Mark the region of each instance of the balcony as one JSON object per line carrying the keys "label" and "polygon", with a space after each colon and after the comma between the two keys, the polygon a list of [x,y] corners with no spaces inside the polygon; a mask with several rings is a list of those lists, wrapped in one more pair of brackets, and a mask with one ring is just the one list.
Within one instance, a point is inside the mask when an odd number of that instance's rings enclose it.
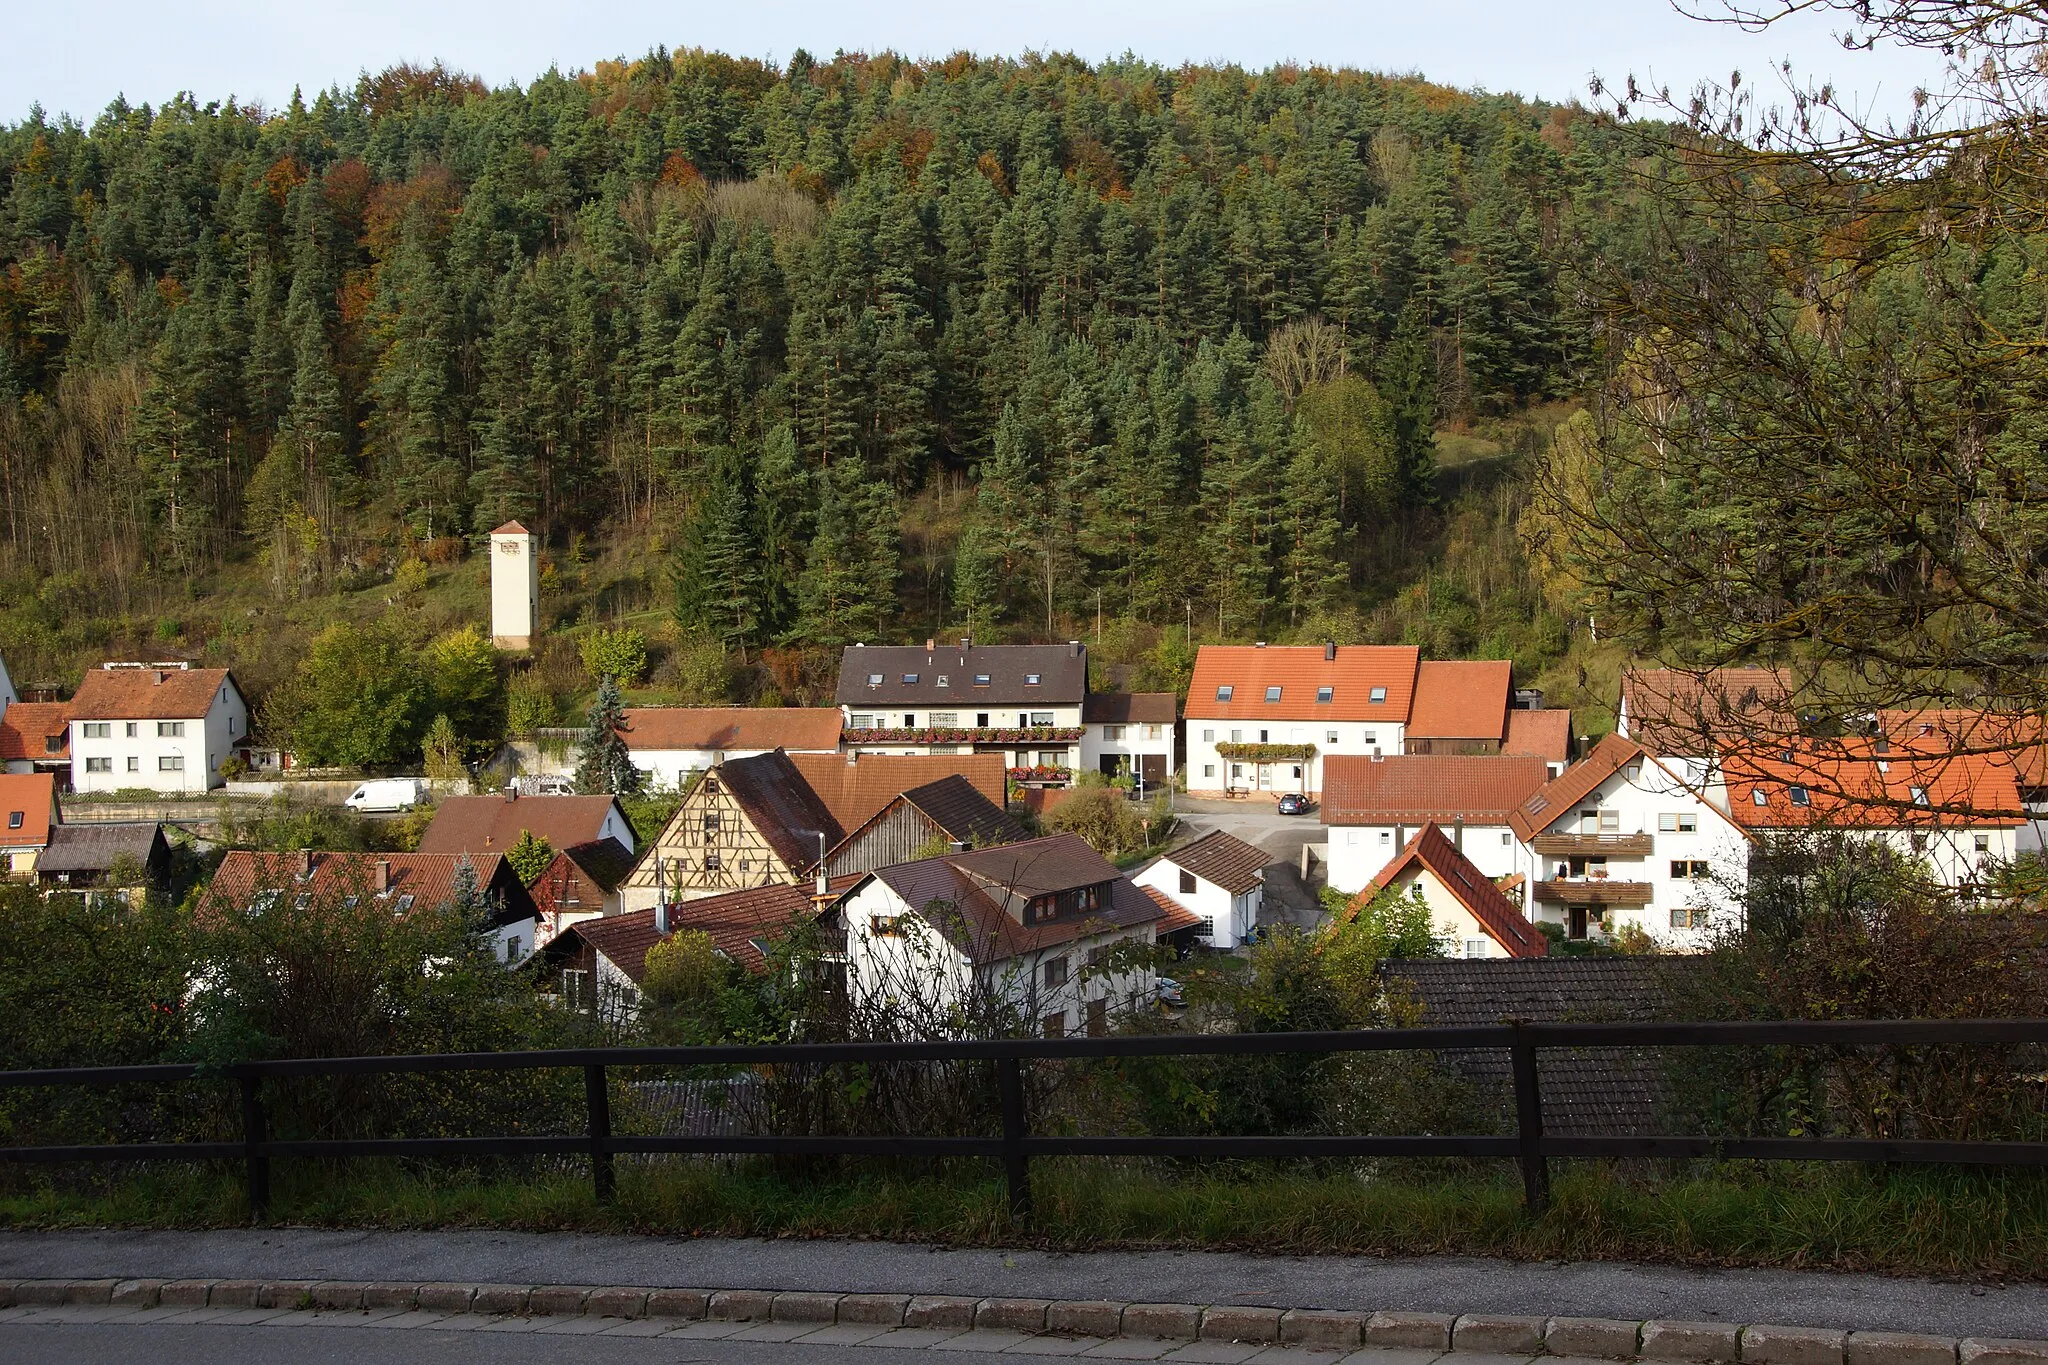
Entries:
{"label": "balcony", "polygon": [[1654,836],[1647,833],[1633,834],[1553,834],[1536,836],[1531,845],[1537,855],[1647,857],[1653,853]]}
{"label": "balcony", "polygon": [[1084,727],[914,727],[881,727],[843,730],[843,742],[850,747],[877,744],[963,745],[967,744],[1016,748],[1048,744],[1069,744],[1080,740],[1085,732]]}
{"label": "balcony", "polygon": [[1617,905],[1626,906],[1645,906],[1651,902],[1653,890],[1651,883],[1586,878],[1537,881],[1535,885],[1535,900],[1540,903],[1595,906]]}

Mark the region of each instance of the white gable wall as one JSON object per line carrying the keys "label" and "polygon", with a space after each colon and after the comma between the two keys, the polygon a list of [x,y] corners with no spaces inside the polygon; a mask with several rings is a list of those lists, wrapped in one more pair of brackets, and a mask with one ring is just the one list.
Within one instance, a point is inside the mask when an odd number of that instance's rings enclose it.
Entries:
{"label": "white gable wall", "polygon": [[[1328,827],[1327,852],[1328,885],[1348,895],[1362,890],[1397,856],[1422,826],[1410,825],[1333,825]],[[1441,830],[1487,878],[1497,879],[1517,871],[1522,851],[1507,825],[1464,825],[1461,834],[1456,824],[1438,824]]]}
{"label": "white gable wall", "polygon": [[[1263,897],[1263,886],[1258,886],[1247,892],[1235,895],[1217,883],[1190,873],[1172,861],[1170,854],[1157,860],[1131,878],[1137,886],[1155,888],[1177,904],[1209,921],[1209,928],[1196,935],[1211,947],[1230,948],[1242,945],[1256,926]],[[1193,878],[1194,890],[1183,890],[1183,873]]]}

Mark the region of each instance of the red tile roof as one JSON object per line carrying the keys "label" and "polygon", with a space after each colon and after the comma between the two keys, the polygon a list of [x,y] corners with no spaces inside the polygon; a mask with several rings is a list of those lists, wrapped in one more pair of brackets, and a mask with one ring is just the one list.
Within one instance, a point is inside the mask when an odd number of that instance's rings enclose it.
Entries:
{"label": "red tile roof", "polygon": [[62,819],[56,808],[55,777],[52,773],[0,774],[0,847],[23,848],[42,848],[50,842],[51,826]]}
{"label": "red tile roof", "polygon": [[1322,821],[1330,826],[1420,824],[1431,821],[1502,825],[1548,779],[1544,759],[1529,757],[1405,755],[1376,759],[1366,756],[1332,755],[1323,760]]}
{"label": "red tile roof", "polygon": [[[1185,711],[1190,718],[1238,720],[1324,720],[1408,722],[1414,698],[1419,649],[1407,646],[1340,646],[1331,660],[1324,646],[1202,646],[1199,651]],[[1331,702],[1318,703],[1318,688],[1332,688]],[[1269,687],[1282,688],[1279,702],[1265,701]],[[1374,687],[1385,688],[1384,700],[1375,704],[1370,699]],[[1218,699],[1219,686],[1233,689],[1229,701]]]}
{"label": "red tile roof", "polygon": [[1988,753],[2011,763],[2019,786],[2028,790],[2048,786],[2048,716],[1952,709],[1948,710],[1889,710],[1878,712],[1879,726],[1891,741],[1922,749],[1938,749],[1945,739],[1950,750]]}
{"label": "red tile roof", "polygon": [[1717,751],[1726,741],[1760,733],[1793,733],[1797,718],[1791,713],[1789,679],[1779,670],[1764,668],[1729,668],[1702,672],[1660,669],[1628,669],[1622,678],[1622,704],[1629,736],[1651,753],[1676,756],[1700,756]]}
{"label": "red tile roof", "polygon": [[[458,871],[465,858],[474,870],[478,887],[503,903],[494,923],[507,924],[536,916],[534,901],[507,863],[496,854],[458,856],[386,853],[285,852],[269,854],[236,849],[227,853],[199,904],[201,918],[245,909],[257,893],[296,887],[313,894],[372,894],[391,901],[397,912],[400,898],[411,896],[404,908],[437,908],[454,901]],[[380,863],[387,873],[385,890],[375,891]]]}
{"label": "red tile roof", "polygon": [[[40,703],[16,702],[5,707],[4,713],[0,713],[0,759],[33,761],[67,759],[69,755],[69,735],[70,705],[62,702]],[[53,735],[62,741],[53,751],[46,741]]]}
{"label": "red tile roof", "polygon": [[776,749],[836,752],[843,724],[838,708],[735,708],[643,707],[625,709],[626,724],[619,732],[630,751],[766,751]]}
{"label": "red tile roof", "polygon": [[1610,734],[1603,737],[1584,758],[1538,789],[1515,811],[1509,823],[1518,837],[1526,842],[1568,812],[1617,771],[1644,759],[1644,746],[1617,734]]}
{"label": "red tile roof", "polygon": [[1539,930],[1452,843],[1435,824],[1424,825],[1402,850],[1346,908],[1341,919],[1349,923],[1366,904],[1417,865],[1429,871],[1473,916],[1485,932],[1517,959],[1548,956],[1547,942]]}
{"label": "red tile roof", "polygon": [[1512,664],[1506,661],[1421,661],[1418,666],[1413,703],[1405,734],[1409,738],[1502,740],[1507,724]]}
{"label": "red tile roof", "polygon": [[1572,737],[1572,713],[1569,709],[1510,710],[1502,753],[1507,755],[1540,757],[1549,762],[1569,763]]}
{"label": "red tile roof", "polygon": [[495,529],[491,534],[528,534],[527,528],[516,520],[511,520]]}
{"label": "red tile roof", "polygon": [[1881,752],[1872,740],[1857,739],[1789,742],[1784,749],[1768,750],[1756,745],[1728,758],[1724,765],[1731,814],[1736,824],[1753,829],[1828,827],[1855,829],[2018,827],[2026,822],[2011,763],[2002,756],[1920,751],[1896,744]]}
{"label": "red tile roof", "polygon": [[952,775],[963,776],[981,795],[1000,809],[1005,803],[1006,771],[1001,754],[943,755],[851,755],[795,753],[788,757],[843,832],[859,828],[895,797]]}
{"label": "red tile roof", "polygon": [[[721,954],[753,973],[767,969],[763,946],[817,913],[809,882],[800,885],[782,884],[746,889],[670,906],[670,932],[691,931],[707,933]],[[647,953],[664,938],[655,929],[656,912],[652,908],[581,921],[563,932],[548,947],[549,956],[557,959],[574,952],[573,938],[587,944],[610,960],[637,985],[645,979]],[[857,883],[858,877],[835,878],[829,889],[835,896]]]}
{"label": "red tile roof", "polygon": [[503,853],[515,844],[525,830],[559,850],[598,839],[616,798],[606,795],[580,796],[522,796],[489,795],[444,798],[421,838],[417,850],[424,854]]}
{"label": "red tile roof", "polygon": [[71,720],[199,719],[206,716],[224,686],[239,692],[228,669],[193,669],[103,668],[88,671],[69,705]]}
{"label": "red tile roof", "polygon": [[1155,937],[1162,939],[1175,932],[1208,924],[1208,919],[1180,905],[1156,887],[1146,886],[1141,888],[1162,911],[1164,917],[1155,924]]}

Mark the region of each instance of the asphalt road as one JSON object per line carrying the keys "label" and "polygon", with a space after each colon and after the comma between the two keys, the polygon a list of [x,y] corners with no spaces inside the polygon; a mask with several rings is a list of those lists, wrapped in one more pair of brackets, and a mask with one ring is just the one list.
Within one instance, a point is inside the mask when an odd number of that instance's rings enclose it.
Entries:
{"label": "asphalt road", "polygon": [[0,1233],[0,1278],[251,1278],[481,1282],[921,1293],[1077,1299],[1751,1322],[2020,1338],[2048,1336],[2048,1285],[1975,1283],[1805,1271],[1711,1269],[1612,1262],[1534,1263],[1475,1258],[1278,1257],[1226,1252],[1052,1252],[820,1240],[695,1239],[474,1231],[267,1229],[199,1232],[81,1231]]}

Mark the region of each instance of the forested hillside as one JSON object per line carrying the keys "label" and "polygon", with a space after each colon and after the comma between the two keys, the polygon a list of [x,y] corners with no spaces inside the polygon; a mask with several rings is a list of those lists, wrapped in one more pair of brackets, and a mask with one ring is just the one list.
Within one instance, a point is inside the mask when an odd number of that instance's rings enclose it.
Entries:
{"label": "forested hillside", "polygon": [[[476,617],[479,533],[518,517],[548,546],[550,608],[573,619],[674,611],[673,641],[751,665],[760,653],[961,630],[1010,639],[1175,624],[1198,639],[1421,632],[1439,651],[1563,648],[1513,538],[1517,468],[1584,384],[1591,333],[1570,308],[1574,262],[1643,254],[1625,133],[1593,114],[1350,71],[1157,67],[1139,62],[795,57],[786,68],[680,51],[496,91],[443,70],[396,69],[277,111],[197,103],[111,108],[88,128],[36,118],[0,133],[1,650],[35,677],[59,679],[103,649],[182,648],[267,680],[285,675],[323,620],[376,613],[446,580],[456,595],[393,624],[403,635]],[[1464,485],[1438,474],[1437,432],[1467,433],[1447,455],[1498,455]]]}

